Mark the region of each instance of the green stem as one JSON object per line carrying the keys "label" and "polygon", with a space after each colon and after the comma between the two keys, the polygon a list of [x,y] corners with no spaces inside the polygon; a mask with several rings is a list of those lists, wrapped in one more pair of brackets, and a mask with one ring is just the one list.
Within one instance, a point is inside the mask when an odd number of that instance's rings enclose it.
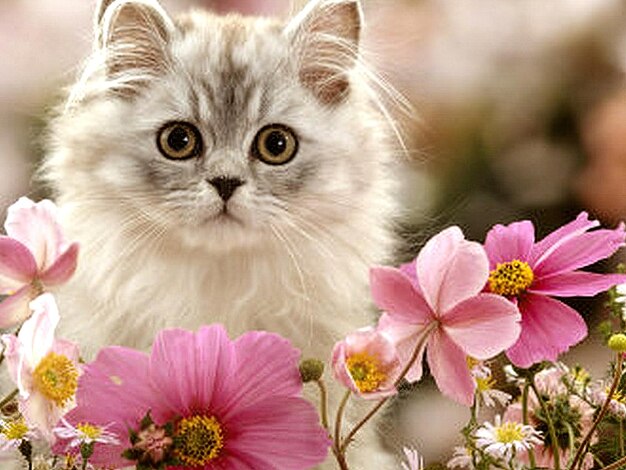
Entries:
{"label": "green stem", "polygon": [[582,439],[575,456],[570,467],[570,470],[575,470],[579,464],[582,464],[582,457],[588,445],[595,430],[604,417],[608,410],[610,402],[619,383],[621,378],[623,361],[622,353],[618,353],[617,358],[614,378],[606,398],[598,414],[591,427]]}
{"label": "green stem", "polygon": [[[529,391],[530,385],[528,379],[527,380],[522,391],[522,420],[524,425],[529,425],[528,408],[528,401]],[[532,447],[528,451],[530,469],[533,470],[536,468],[536,461],[534,451]]]}
{"label": "green stem", "polygon": [[335,422],[334,439],[334,446],[333,450],[338,461],[341,466],[340,457],[344,460],[346,460],[341,449],[342,445],[341,434],[341,430],[344,411],[352,392],[349,389],[344,395],[339,406],[337,413]]}
{"label": "green stem", "polygon": [[620,417],[619,422],[619,434],[620,452],[621,456],[626,454],[624,443],[624,424],[622,419]]}
{"label": "green stem", "polygon": [[554,459],[554,470],[560,470],[560,458],[559,447],[556,433],[553,421],[548,409],[545,403],[534,382],[534,376],[530,382],[530,386],[537,398],[541,408],[545,416],[551,441],[552,441],[552,448]]}
{"label": "green stem", "polygon": [[321,421],[323,426],[327,431],[329,430],[328,409],[328,396],[326,386],[321,378],[315,381],[318,386],[320,393],[320,411]]}
{"label": "green stem", "polygon": [[615,470],[625,465],[626,465],[626,456],[624,456],[616,461],[604,467],[602,470]]}

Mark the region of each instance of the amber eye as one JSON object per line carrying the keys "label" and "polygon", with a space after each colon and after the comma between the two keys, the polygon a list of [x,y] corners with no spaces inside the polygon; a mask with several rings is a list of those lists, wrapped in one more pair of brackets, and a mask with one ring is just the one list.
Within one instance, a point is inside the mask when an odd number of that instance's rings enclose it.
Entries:
{"label": "amber eye", "polygon": [[202,150],[202,138],[198,129],[192,124],[185,122],[170,122],[161,128],[157,135],[157,145],[159,150],[166,158],[178,160],[187,159],[198,156]]}
{"label": "amber eye", "polygon": [[298,150],[298,141],[293,130],[286,126],[278,124],[272,124],[262,128],[255,137],[252,148],[253,155],[264,163],[272,165],[280,165],[285,164],[295,157]]}

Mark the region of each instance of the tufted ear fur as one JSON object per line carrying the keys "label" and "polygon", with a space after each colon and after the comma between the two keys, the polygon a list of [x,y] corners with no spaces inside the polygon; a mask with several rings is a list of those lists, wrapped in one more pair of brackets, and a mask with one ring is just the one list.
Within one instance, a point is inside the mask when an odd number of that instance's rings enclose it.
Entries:
{"label": "tufted ear fur", "polygon": [[299,57],[299,77],[302,84],[313,92],[322,103],[330,105],[340,102],[349,91],[349,73],[357,61],[359,41],[362,22],[362,13],[359,0],[312,0],[299,15],[295,17],[286,29],[286,33],[291,35]]}
{"label": "tufted ear fur", "polygon": [[151,77],[161,74],[167,69],[168,59],[167,45],[174,28],[172,21],[156,0],[101,0],[96,15],[96,34],[97,46],[105,52],[107,77],[113,82],[119,82],[119,90],[126,94],[134,91]]}

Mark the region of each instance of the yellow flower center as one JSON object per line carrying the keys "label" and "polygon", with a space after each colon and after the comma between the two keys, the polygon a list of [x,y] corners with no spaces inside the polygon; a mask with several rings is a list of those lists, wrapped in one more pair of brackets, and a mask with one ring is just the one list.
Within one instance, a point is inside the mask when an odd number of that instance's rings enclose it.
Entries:
{"label": "yellow flower center", "polygon": [[483,377],[475,377],[478,392],[484,392],[493,389],[496,383],[492,376],[481,378]]}
{"label": "yellow flower center", "polygon": [[91,440],[95,440],[101,436],[102,432],[101,428],[88,423],[79,423],[76,427],[77,430],[82,433],[84,437]]}
{"label": "yellow flower center", "polygon": [[29,429],[24,420],[22,419],[16,419],[18,420],[9,421],[4,424],[0,433],[3,434],[7,440],[16,440],[23,439],[26,435]]}
{"label": "yellow flower center", "polygon": [[382,383],[386,380],[387,376],[382,369],[378,360],[365,352],[354,354],[347,358],[346,363],[349,372],[358,389],[362,393],[367,393],[372,392],[378,389]]}
{"label": "yellow flower center", "polygon": [[496,437],[497,441],[502,443],[507,444],[523,440],[525,436],[521,424],[514,422],[506,422],[500,426],[496,428]]}
{"label": "yellow flower center", "polygon": [[78,373],[77,368],[68,357],[51,352],[42,359],[33,372],[34,385],[40,393],[60,407],[64,406],[74,395],[77,389]]}
{"label": "yellow flower center", "polygon": [[[613,400],[623,404],[626,404],[626,397],[623,393],[618,390],[615,390],[612,395],[611,398]],[[611,386],[606,386],[605,389],[605,393],[608,395],[610,391]]]}
{"label": "yellow flower center", "polygon": [[528,263],[517,260],[503,263],[498,263],[496,269],[492,271],[489,276],[489,286],[491,291],[497,294],[507,296],[514,296],[518,295],[528,288],[532,283],[534,279],[534,274]]}
{"label": "yellow flower center", "polygon": [[204,466],[212,460],[218,457],[224,446],[224,434],[221,426],[217,419],[212,416],[210,417],[199,415],[188,418],[184,418],[179,421],[174,437],[175,447],[175,455],[184,465],[193,467]]}

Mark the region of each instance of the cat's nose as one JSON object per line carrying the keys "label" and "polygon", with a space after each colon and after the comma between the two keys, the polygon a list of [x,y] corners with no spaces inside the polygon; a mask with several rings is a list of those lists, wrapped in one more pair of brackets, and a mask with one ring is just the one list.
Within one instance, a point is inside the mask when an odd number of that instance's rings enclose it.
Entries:
{"label": "cat's nose", "polygon": [[228,201],[238,187],[244,184],[246,182],[238,178],[221,176],[208,180],[208,181],[215,189],[224,202]]}

